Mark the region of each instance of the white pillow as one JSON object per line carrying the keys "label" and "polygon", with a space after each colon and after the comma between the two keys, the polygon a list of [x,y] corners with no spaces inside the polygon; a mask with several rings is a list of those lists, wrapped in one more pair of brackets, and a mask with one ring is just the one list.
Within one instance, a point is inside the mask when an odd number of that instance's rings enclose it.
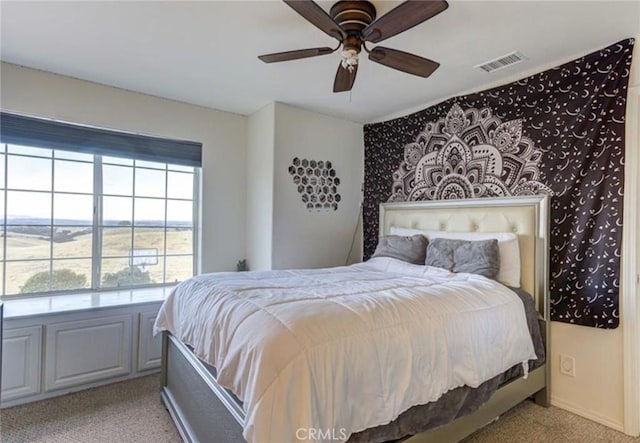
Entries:
{"label": "white pillow", "polygon": [[493,239],[497,239],[500,258],[500,267],[496,279],[505,285],[516,288],[520,288],[520,258],[518,238],[516,234],[512,233],[467,232],[457,232],[433,231],[397,227],[393,226],[389,229],[391,235],[409,236],[419,234],[426,236],[429,240],[436,238],[457,239],[473,241]]}

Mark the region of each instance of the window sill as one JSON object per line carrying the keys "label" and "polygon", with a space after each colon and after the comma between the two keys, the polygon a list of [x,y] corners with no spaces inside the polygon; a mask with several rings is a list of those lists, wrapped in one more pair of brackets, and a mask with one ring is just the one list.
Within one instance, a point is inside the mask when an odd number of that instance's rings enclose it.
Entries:
{"label": "window sill", "polygon": [[118,307],[164,301],[174,286],[161,287],[134,289],[116,291],[76,293],[72,294],[35,297],[18,299],[4,298],[4,319],[16,319],[47,315]]}

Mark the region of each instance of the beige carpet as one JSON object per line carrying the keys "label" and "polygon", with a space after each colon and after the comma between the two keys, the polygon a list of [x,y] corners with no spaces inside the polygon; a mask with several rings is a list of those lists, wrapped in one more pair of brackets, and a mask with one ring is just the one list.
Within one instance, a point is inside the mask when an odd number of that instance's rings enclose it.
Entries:
{"label": "beige carpet", "polygon": [[497,442],[522,443],[640,443],[640,438],[634,438],[556,407],[543,408],[528,400],[504,414],[496,421],[464,440],[464,443],[492,443]]}
{"label": "beige carpet", "polygon": [[158,376],[150,376],[136,379],[11,408],[0,410],[0,442],[5,443],[127,443],[132,442],[148,443],[181,442],[168,413],[160,402],[159,390],[160,384]]}
{"label": "beige carpet", "polygon": [[[180,439],[166,411],[159,401],[159,382],[157,376],[149,376],[26,405],[0,410],[0,442],[5,443],[130,443],[179,443]],[[464,443],[519,443],[557,443],[561,442],[592,443],[640,443],[640,438],[633,438],[554,407],[544,409],[528,401],[503,416],[497,421],[466,439]]]}

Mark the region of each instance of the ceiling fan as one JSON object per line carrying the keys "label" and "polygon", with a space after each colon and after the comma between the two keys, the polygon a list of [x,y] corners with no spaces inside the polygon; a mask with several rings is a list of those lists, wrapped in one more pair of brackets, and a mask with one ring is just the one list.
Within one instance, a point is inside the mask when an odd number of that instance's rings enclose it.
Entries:
{"label": "ceiling fan", "polygon": [[354,1],[344,0],[339,1],[332,6],[329,15],[313,0],[282,0],[289,6],[307,20],[325,33],[339,41],[336,48],[322,47],[282,52],[263,55],[257,57],[265,63],[279,62],[330,54],[342,48],[341,57],[334,83],[333,92],[351,91],[356,77],[360,52],[363,48],[371,61],[405,72],[426,78],[439,67],[439,63],[407,52],[379,46],[369,49],[365,43],[378,43],[397,34],[405,31],[427,20],[448,8],[448,3],[444,0],[410,0],[402,3],[376,20],[376,10],[373,4],[365,0]]}

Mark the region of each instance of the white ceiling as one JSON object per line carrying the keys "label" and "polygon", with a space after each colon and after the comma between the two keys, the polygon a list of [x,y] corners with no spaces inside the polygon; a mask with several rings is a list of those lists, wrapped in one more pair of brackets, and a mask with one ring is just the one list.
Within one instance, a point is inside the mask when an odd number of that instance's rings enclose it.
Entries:
{"label": "white ceiling", "polygon": [[[70,1],[20,2],[2,0],[0,4],[1,24],[1,60],[8,62],[131,90],[245,115],[251,114],[270,102],[279,101],[358,122],[370,122],[392,114],[523,73],[575,55],[579,55],[640,33],[640,1],[450,1],[449,9],[421,25],[380,43],[385,46],[412,52],[440,62],[442,66],[428,79],[411,76],[363,59],[352,93],[333,94],[332,87],[339,57],[336,53],[316,58],[266,65],[256,58],[259,54],[321,46],[334,46],[334,40],[312,26],[281,1],[121,2]],[[518,49],[530,59],[520,64],[489,75],[472,66]],[[401,2],[373,0],[379,16]],[[321,6],[328,10],[333,2],[320,1]]]}

